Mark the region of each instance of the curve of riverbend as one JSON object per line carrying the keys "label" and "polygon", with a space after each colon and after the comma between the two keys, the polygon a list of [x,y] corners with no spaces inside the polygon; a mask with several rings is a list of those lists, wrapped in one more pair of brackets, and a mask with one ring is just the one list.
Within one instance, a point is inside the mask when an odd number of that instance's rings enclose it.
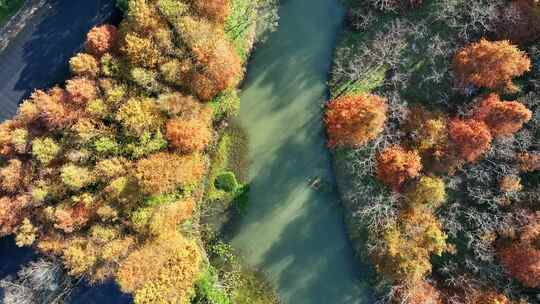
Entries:
{"label": "curve of riverbend", "polygon": [[278,31],[272,34],[267,41],[256,49],[249,64],[247,79],[242,87],[241,100],[240,123],[248,133],[250,149],[250,178],[251,185],[249,211],[232,232],[232,245],[239,250],[247,263],[265,272],[286,304],[342,304],[371,303],[367,291],[363,289],[350,246],[347,241],[338,196],[336,192],[322,126],[322,105],[328,94],[326,84],[335,38],[343,20],[343,12],[336,0],[284,0],[280,8],[280,25]]}
{"label": "curve of riverbend", "polygon": [[[68,75],[68,59],[81,49],[86,33],[95,25],[118,19],[120,14],[115,8],[115,0],[46,0],[44,5],[39,7],[25,23],[20,31],[0,54],[0,120],[8,119],[16,113],[19,102],[37,88],[46,88],[63,81]],[[131,302],[130,297],[121,294],[115,284],[105,284],[100,286],[93,287],[83,286],[77,290],[69,302],[75,304],[122,304]],[[0,277],[15,274],[20,266],[37,257],[29,248],[17,248],[12,238],[8,237],[0,239]]]}

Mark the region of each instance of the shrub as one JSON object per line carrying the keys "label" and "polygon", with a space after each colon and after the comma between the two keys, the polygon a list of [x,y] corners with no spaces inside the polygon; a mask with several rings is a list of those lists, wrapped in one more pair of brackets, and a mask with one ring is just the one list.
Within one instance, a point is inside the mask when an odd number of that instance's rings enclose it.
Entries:
{"label": "shrub", "polygon": [[217,176],[214,182],[216,188],[227,192],[232,192],[236,191],[239,186],[238,182],[237,182],[235,174],[232,172],[228,171],[222,173]]}
{"label": "shrub", "polygon": [[331,147],[351,147],[363,145],[376,138],[382,132],[386,118],[387,107],[383,99],[377,96],[361,94],[362,95],[340,97],[328,103],[325,117],[325,121],[329,139],[328,144]]}
{"label": "shrub", "polygon": [[480,41],[472,44],[465,47],[456,54],[453,61],[453,69],[460,86],[473,85],[479,87],[484,87],[494,89],[504,89],[510,92],[518,90],[512,82],[512,78],[519,76],[530,70],[531,66],[530,60],[525,53],[519,50],[516,46],[512,45],[507,41],[500,41],[492,42],[482,39]]}
{"label": "shrub", "polygon": [[400,146],[392,146],[380,152],[377,157],[376,172],[377,178],[384,183],[389,186],[395,191],[399,191],[405,182],[410,179],[414,178],[419,175],[422,168],[421,160],[420,157],[416,151],[409,151]]}

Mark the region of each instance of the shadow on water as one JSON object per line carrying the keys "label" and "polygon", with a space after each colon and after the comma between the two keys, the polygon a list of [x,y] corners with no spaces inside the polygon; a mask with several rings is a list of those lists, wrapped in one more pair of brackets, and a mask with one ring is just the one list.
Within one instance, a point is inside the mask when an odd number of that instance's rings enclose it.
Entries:
{"label": "shadow on water", "polygon": [[[248,212],[234,227],[230,237],[233,246],[241,252],[247,262],[265,272],[276,287],[285,303],[304,304],[345,304],[372,303],[361,268],[354,260],[351,246],[346,238],[343,218],[326,148],[322,123],[322,106],[328,95],[326,82],[331,62],[332,49],[343,18],[343,13],[336,0],[289,0],[283,2],[280,11],[280,27],[268,40],[255,51],[249,66],[247,78],[243,86],[240,122],[249,134],[250,154],[250,203]],[[315,176],[328,185],[329,191],[317,191],[309,187],[309,180]]]}
{"label": "shadow on water", "polygon": [[[15,114],[19,102],[37,88],[46,88],[58,83],[62,83],[68,75],[68,60],[72,55],[81,50],[87,32],[95,25],[107,22],[118,23],[121,15],[115,8],[115,0],[50,0],[30,19],[23,29],[0,55],[0,119],[7,119]],[[116,285],[111,283],[95,286],[81,285],[72,296],[69,303],[100,304],[120,304],[132,302],[130,297],[121,293]],[[0,277],[15,275],[21,266],[36,258],[36,254],[29,248],[18,248],[11,237],[0,238]]]}

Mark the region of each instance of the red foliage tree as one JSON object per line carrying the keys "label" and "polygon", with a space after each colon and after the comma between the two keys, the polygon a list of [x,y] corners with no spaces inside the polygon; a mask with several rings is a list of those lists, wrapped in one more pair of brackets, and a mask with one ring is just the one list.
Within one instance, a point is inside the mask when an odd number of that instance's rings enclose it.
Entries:
{"label": "red foliage tree", "polygon": [[498,41],[492,42],[482,39],[480,41],[469,45],[460,50],[455,56],[453,62],[453,69],[457,78],[459,86],[473,85],[479,87],[484,87],[494,89],[504,89],[511,92],[518,90],[512,82],[512,78],[519,76],[531,69],[531,62],[525,53],[519,50],[516,46],[512,45],[507,41]]}
{"label": "red foliage tree", "polygon": [[395,191],[399,191],[407,180],[418,176],[422,168],[421,160],[419,154],[415,151],[408,151],[400,146],[392,146],[382,151],[377,157],[376,174],[378,179],[389,186]]}
{"label": "red foliage tree", "polygon": [[466,120],[454,119],[449,122],[448,131],[451,141],[455,144],[454,148],[456,149],[459,156],[460,157],[470,162],[473,162],[490,149],[491,145],[492,137],[487,125],[483,122],[472,120]]}
{"label": "red foliage tree", "polygon": [[325,117],[325,121],[329,139],[328,145],[331,147],[337,147],[339,146],[350,147],[362,145],[376,138],[383,130],[386,119],[386,113],[387,107],[384,99],[375,95],[369,95],[362,94],[353,96],[351,95],[338,98],[333,100],[328,103]]}
{"label": "red foliage tree", "polygon": [[118,38],[118,31],[116,27],[112,25],[103,25],[92,28],[87,35],[87,38],[85,43],[85,47],[88,53],[90,53],[100,58],[104,53],[111,51],[113,49]]}
{"label": "red foliage tree", "polygon": [[494,137],[501,137],[508,136],[520,130],[524,124],[530,120],[532,116],[532,112],[529,110],[521,103],[514,101],[503,102],[497,94],[490,94],[481,101],[475,112],[475,118],[476,120],[485,122],[491,133]]}

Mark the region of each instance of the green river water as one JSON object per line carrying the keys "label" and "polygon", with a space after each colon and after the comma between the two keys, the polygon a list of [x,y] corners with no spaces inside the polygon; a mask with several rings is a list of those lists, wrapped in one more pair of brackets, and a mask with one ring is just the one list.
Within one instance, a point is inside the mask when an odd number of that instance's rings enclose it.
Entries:
{"label": "green river water", "polygon": [[[240,122],[248,134],[250,147],[249,157],[251,162],[249,178],[251,182],[249,211],[240,221],[232,239],[232,245],[239,250],[247,263],[265,272],[278,291],[285,304],[343,304],[370,303],[367,290],[363,288],[359,271],[346,237],[342,214],[331,171],[330,157],[326,149],[322,121],[322,105],[327,97],[326,82],[331,63],[332,52],[343,18],[343,10],[335,0],[283,0],[280,10],[280,27],[267,41],[256,49],[248,66],[247,78],[242,88]],[[310,187],[309,180],[315,177],[322,181],[322,189],[316,190]]]}

